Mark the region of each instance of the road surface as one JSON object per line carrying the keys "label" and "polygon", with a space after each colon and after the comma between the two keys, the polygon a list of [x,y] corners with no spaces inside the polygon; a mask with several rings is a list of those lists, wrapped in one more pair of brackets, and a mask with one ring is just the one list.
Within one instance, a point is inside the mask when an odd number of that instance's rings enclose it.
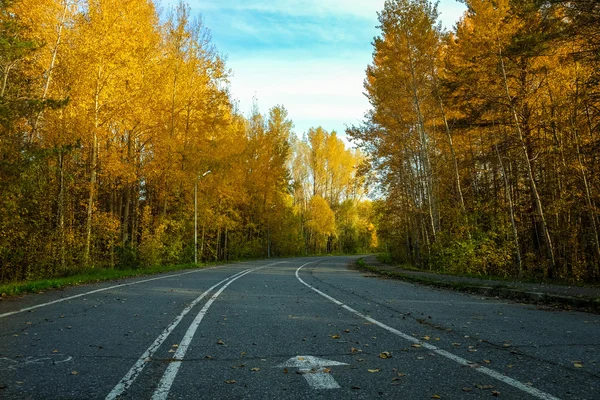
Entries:
{"label": "road surface", "polygon": [[413,285],[400,281],[386,280],[346,268],[352,257],[325,257],[254,261],[212,268],[77,287],[0,302],[0,399],[305,399],[379,399],[487,399],[494,397],[509,399],[600,399],[600,315],[552,310]]}

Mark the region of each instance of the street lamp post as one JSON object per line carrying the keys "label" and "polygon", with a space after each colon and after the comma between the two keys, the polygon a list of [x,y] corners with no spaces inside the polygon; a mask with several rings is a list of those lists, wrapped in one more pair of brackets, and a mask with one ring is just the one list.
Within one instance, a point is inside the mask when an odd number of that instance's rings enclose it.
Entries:
{"label": "street lamp post", "polygon": [[197,242],[198,238],[197,209],[197,198],[198,184],[198,180],[203,177],[212,172],[209,170],[205,172],[195,180],[194,193],[194,264],[197,264]]}

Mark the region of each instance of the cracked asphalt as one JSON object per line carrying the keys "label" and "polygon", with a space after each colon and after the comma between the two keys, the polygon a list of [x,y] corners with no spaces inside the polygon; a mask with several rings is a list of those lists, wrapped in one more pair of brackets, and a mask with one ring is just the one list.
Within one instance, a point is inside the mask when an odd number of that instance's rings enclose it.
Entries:
{"label": "cracked asphalt", "polygon": [[553,310],[384,279],[346,268],[354,257],[326,257],[254,261],[195,271],[70,288],[0,302],[0,399],[96,399],[113,398],[232,399],[333,398],[472,399],[502,398],[511,399],[600,399],[600,315]]}

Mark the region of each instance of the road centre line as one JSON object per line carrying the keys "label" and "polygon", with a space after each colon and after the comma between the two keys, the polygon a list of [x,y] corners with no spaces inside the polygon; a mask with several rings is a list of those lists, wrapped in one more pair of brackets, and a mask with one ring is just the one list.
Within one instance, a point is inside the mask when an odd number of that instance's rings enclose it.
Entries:
{"label": "road centre line", "polygon": [[[311,263],[311,261],[299,267],[295,273],[297,279],[307,287],[341,307],[353,314],[366,320],[406,340],[419,345],[459,364],[465,366],[472,366],[475,364],[461,357],[439,348],[387,325],[357,311],[314,287],[310,285],[300,278],[299,272],[302,268]],[[480,366],[472,370],[482,373],[542,400],[560,400],[560,399],[533,387],[526,385],[519,381],[486,367]]]}
{"label": "road centre line", "polygon": [[161,400],[166,399],[190,344],[202,320],[213,303],[218,297],[228,286],[241,277],[257,270],[281,263],[279,262],[246,271],[231,280],[224,285],[209,299],[188,328],[173,357],[173,361],[170,362],[159,383],[152,397],[152,400]]}
{"label": "road centre line", "polygon": [[208,269],[193,269],[195,270],[170,275],[157,277],[134,282],[126,283],[112,286],[104,288],[98,289],[83,293],[63,298],[40,304],[28,307],[18,310],[0,314],[0,318],[2,318],[24,312],[66,301],[85,296],[117,288],[135,285],[152,281],[170,278],[199,272],[207,270]]}
{"label": "road centre line", "polygon": [[105,400],[111,400],[116,398],[125,392],[133,383],[143,370],[146,364],[170,334],[177,326],[188,312],[213,290],[220,285],[232,279],[236,279],[245,273],[252,271],[251,269],[247,269],[224,279],[212,286],[189,304],[163,331],[148,348],[136,362],[127,373],[112,390],[107,396]]}

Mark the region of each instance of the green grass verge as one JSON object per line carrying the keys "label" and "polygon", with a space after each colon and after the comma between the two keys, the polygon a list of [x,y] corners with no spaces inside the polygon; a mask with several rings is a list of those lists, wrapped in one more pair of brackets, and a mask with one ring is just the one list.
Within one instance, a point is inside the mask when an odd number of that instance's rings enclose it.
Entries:
{"label": "green grass verge", "polygon": [[0,284],[0,293],[2,297],[17,296],[27,293],[37,293],[51,289],[56,289],[83,284],[114,280],[161,273],[178,271],[197,268],[205,268],[211,265],[216,265],[216,263],[195,264],[187,264],[155,267],[144,269],[130,269],[126,270],[114,269],[92,269],[71,276],[49,279],[21,282],[16,282],[4,284]]}

